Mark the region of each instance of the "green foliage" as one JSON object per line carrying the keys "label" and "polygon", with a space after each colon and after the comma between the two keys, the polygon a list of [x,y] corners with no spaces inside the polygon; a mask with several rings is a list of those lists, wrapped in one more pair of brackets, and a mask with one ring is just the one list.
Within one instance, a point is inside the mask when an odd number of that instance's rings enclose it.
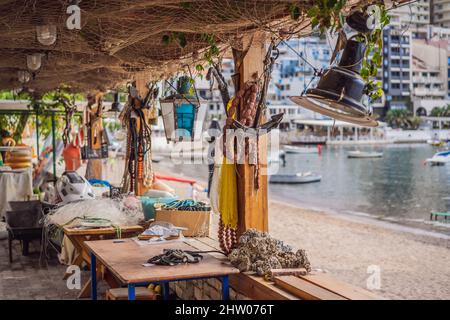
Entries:
{"label": "green foliage", "polygon": [[187,45],[187,43],[186,34],[182,32],[172,32],[169,34],[163,35],[162,39],[162,43],[166,45],[168,45],[174,42],[176,42],[181,48],[185,48]]}
{"label": "green foliage", "polygon": [[310,19],[312,28],[318,28],[322,34],[329,30],[333,32],[341,29],[345,21],[344,17],[341,12],[348,0],[322,0],[320,1],[312,1],[310,5],[307,6],[293,3],[288,6],[288,10],[290,17],[294,20],[298,20],[301,16],[306,15]]}
{"label": "green foliage", "polygon": [[375,80],[378,70],[382,65],[383,60],[382,56],[383,44],[382,35],[384,27],[389,24],[390,18],[384,5],[379,5],[380,13],[380,24],[369,34],[367,36],[366,44],[367,46],[364,59],[362,63],[361,76],[366,83],[365,91],[372,102],[382,97],[383,91],[381,87],[381,82]]}
{"label": "green foliage", "polygon": [[446,105],[448,106],[438,107],[434,107],[430,113],[430,116],[435,117],[450,117],[450,105]]}
{"label": "green foliage", "polygon": [[386,115],[385,120],[390,126],[394,128],[411,129],[417,129],[421,122],[420,118],[413,115],[409,110],[403,109],[390,109]]}

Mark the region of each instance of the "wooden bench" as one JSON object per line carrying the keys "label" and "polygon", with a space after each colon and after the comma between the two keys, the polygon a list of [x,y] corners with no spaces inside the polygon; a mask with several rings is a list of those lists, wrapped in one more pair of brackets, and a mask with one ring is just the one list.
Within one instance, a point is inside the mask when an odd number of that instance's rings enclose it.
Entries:
{"label": "wooden bench", "polygon": [[[274,281],[266,281],[262,278],[252,273],[241,273],[230,276],[230,286],[239,293],[249,298],[256,300],[355,300],[377,300],[384,299],[367,290],[346,283],[338,280],[326,273],[318,272],[313,272],[303,276],[295,276],[291,275],[274,277]],[[201,250],[220,250],[218,242],[210,238],[194,238],[189,244]]]}

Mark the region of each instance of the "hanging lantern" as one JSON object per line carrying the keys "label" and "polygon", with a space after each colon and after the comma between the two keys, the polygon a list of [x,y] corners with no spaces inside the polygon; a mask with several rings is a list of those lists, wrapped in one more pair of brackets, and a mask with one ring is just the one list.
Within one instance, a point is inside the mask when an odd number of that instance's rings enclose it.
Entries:
{"label": "hanging lantern", "polygon": [[42,60],[42,54],[40,53],[33,53],[35,54],[31,54],[27,55],[27,65],[28,69],[32,71],[38,71],[36,70],[40,69]]}
{"label": "hanging lantern", "polygon": [[188,77],[182,77],[178,80],[177,93],[169,96],[164,99],[160,100],[161,110],[165,131],[167,141],[174,141],[189,140],[191,141],[198,140],[202,127],[206,112],[206,104],[198,99],[196,95],[190,93],[192,88],[191,79]]}
{"label": "hanging lantern", "polygon": [[57,38],[57,30],[55,25],[37,25],[36,28],[37,39],[42,45],[49,46],[54,44]]}
{"label": "hanging lantern", "polygon": [[[316,87],[308,89],[303,96],[290,97],[291,100],[300,106],[329,117],[362,126],[370,127],[374,127],[378,126],[378,122],[372,118],[372,109],[362,103],[366,84],[360,75],[360,72],[366,48],[365,42],[355,40],[355,35],[347,40],[340,60],[338,65],[325,70],[321,76]],[[367,15],[351,15],[347,20],[347,24],[361,34],[370,32],[367,26]]]}
{"label": "hanging lantern", "polygon": [[124,106],[120,103],[120,99],[119,92],[116,92],[114,95],[114,101],[111,106],[110,112],[114,112],[117,113],[122,111],[123,107]]}
{"label": "hanging lantern", "polygon": [[24,84],[30,81],[31,77],[30,73],[28,71],[24,70],[19,70],[18,73],[18,80],[23,84]]}

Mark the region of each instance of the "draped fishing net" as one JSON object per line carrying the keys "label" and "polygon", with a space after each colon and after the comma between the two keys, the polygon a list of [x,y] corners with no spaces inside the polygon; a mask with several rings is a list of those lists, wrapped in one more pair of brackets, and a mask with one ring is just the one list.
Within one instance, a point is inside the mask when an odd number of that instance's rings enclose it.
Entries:
{"label": "draped fishing net", "polygon": [[[71,86],[74,91],[80,91],[113,88],[126,82],[137,72],[145,72],[148,78],[158,79],[168,76],[180,70],[184,64],[194,64],[204,59],[204,53],[211,45],[211,36],[222,52],[229,47],[239,46],[242,36],[258,30],[268,32],[268,36],[279,35],[280,31],[297,36],[305,36],[311,32],[309,18],[301,15],[296,21],[290,17],[289,6],[293,4],[307,9],[315,1],[309,0],[298,1],[286,0],[279,1],[259,0],[193,0],[188,1],[170,0],[87,0],[80,1],[54,0],[0,0],[0,89],[12,89],[24,86],[43,93],[62,84]],[[18,81],[18,70],[27,70],[27,54],[43,53],[41,68],[32,75],[30,82],[24,85]],[[54,44],[48,46],[42,45],[37,39],[35,28],[40,25],[56,25],[57,38]],[[71,15],[66,12],[67,7],[76,3],[80,7],[81,29],[68,30],[66,23]],[[347,9],[355,8],[359,4],[366,4],[370,1],[348,0]]]}

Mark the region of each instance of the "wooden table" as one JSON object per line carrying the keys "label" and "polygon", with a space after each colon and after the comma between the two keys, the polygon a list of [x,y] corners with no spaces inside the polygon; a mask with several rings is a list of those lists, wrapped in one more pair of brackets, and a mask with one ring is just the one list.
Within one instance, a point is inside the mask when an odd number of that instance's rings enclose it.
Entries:
{"label": "wooden table", "polygon": [[[91,262],[90,255],[85,245],[86,240],[87,241],[109,239],[117,238],[117,230],[111,227],[105,228],[82,229],[78,228],[64,227],[63,229],[64,233],[73,244],[75,248],[79,253],[73,264],[80,267],[84,261],[90,268]],[[137,226],[124,226],[120,227],[121,234],[121,238],[128,238],[136,236],[143,232],[143,227],[135,225]],[[91,280],[89,280],[83,287],[78,296],[78,298],[86,298],[90,296],[91,288]],[[102,272],[101,276],[112,288],[117,287],[116,281],[103,272]],[[72,274],[65,273],[64,279],[65,279]]]}
{"label": "wooden table", "polygon": [[122,241],[115,240],[93,241],[84,242],[91,254],[91,271],[92,291],[91,296],[94,301],[97,297],[96,275],[97,271],[96,263],[97,258],[101,264],[119,280],[121,284],[128,287],[128,296],[129,300],[135,300],[135,287],[147,285],[151,283],[157,283],[162,285],[164,299],[168,299],[169,289],[169,283],[175,281],[182,281],[197,280],[211,278],[218,278],[222,283],[222,295],[223,299],[229,299],[229,275],[239,273],[239,270],[230,265],[228,261],[224,256],[221,260],[208,254],[203,254],[203,260],[198,263],[192,264],[183,264],[172,266],[162,266],[158,265],[150,266],[142,266],[149,258],[162,253],[163,249],[178,249],[196,251],[197,249],[189,245],[189,242],[176,242],[161,244],[150,244],[141,246],[131,239],[125,239]]}

